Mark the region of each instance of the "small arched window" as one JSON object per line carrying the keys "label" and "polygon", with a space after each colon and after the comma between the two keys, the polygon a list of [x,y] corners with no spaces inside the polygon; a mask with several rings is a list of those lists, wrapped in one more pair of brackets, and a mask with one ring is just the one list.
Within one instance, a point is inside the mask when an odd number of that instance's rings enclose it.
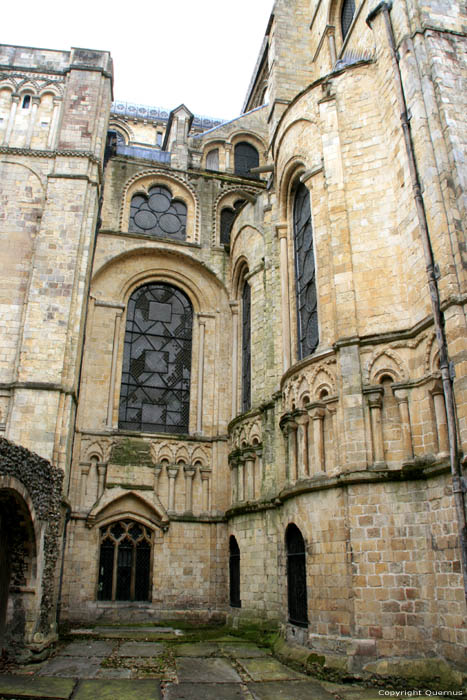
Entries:
{"label": "small arched window", "polygon": [[302,182],[298,187],[295,194],[293,212],[293,225],[295,268],[297,315],[298,359],[302,359],[313,353],[317,346],[319,341],[317,306],[317,298],[313,244],[313,233],[311,215],[309,190]]}
{"label": "small arched window", "polygon": [[251,288],[247,281],[244,281],[242,293],[242,411],[244,412],[249,410],[251,406]]}
{"label": "small arched window", "polygon": [[219,170],[219,149],[212,149],[207,155],[206,160],[206,169],[211,170]]}
{"label": "small arched window", "polygon": [[241,607],[240,588],[240,552],[238,544],[235,537],[232,535],[229,540],[229,601],[231,607]]}
{"label": "small arched window", "polygon": [[129,298],[125,337],[119,418],[119,428],[138,431],[183,434],[189,431],[189,414],[193,311],[189,298],[179,289],[163,283],[154,283],[140,287]]}
{"label": "small arched window", "polygon": [[31,101],[31,96],[27,94],[28,95],[24,95],[22,103],[22,109],[27,109],[30,107]]}
{"label": "small arched window", "polygon": [[172,194],[167,187],[161,185],[152,187],[149,191],[147,196],[143,194],[134,195],[131,201],[129,229],[130,232],[142,232],[153,236],[181,240],[185,240],[186,234],[187,207],[182,201],[173,199]]}
{"label": "small arched window", "polygon": [[102,528],[100,532],[100,549],[98,595],[98,600],[145,601],[150,601],[150,570],[153,533],[146,527],[141,524],[131,520],[122,520]]}
{"label": "small arched window", "polygon": [[308,627],[307,600],[306,569],[306,556],[305,543],[302,535],[298,527],[294,524],[289,524],[286,531],[287,571],[288,606],[289,622],[297,626]]}
{"label": "small arched window", "polygon": [[235,166],[234,173],[243,177],[250,177],[259,178],[258,174],[251,174],[250,169],[259,167],[259,155],[257,149],[247,142],[240,142],[235,147],[234,154]]}
{"label": "small arched window", "polygon": [[229,207],[227,207],[221,210],[220,225],[220,243],[224,245],[230,245],[230,236],[232,227],[236,214],[234,210]]}
{"label": "small arched window", "polygon": [[352,23],[355,12],[355,0],[344,0],[342,5],[341,12],[341,23],[342,37],[344,41],[349,30]]}

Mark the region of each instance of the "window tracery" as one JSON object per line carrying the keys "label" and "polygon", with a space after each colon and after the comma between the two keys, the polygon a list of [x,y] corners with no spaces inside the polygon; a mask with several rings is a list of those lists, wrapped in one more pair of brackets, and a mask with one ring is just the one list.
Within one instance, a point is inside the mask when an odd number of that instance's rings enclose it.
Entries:
{"label": "window tracery", "polygon": [[355,0],[344,0],[341,10],[341,23],[342,37],[344,41],[349,30],[352,23],[355,12]]}
{"label": "window tracery", "polygon": [[251,407],[251,288],[246,280],[243,285],[242,298],[242,411],[248,411]]}
{"label": "window tracery", "polygon": [[235,146],[234,155],[235,168],[234,169],[235,174],[244,177],[250,177],[258,178],[260,175],[251,173],[251,169],[259,166],[259,155],[257,150],[254,146],[247,142],[240,142]]}
{"label": "window tracery", "polygon": [[168,188],[162,185],[158,185],[150,188],[147,196],[141,193],[133,196],[131,202],[129,228],[129,232],[142,232],[157,237],[169,238],[179,240],[186,240],[187,207],[185,203],[172,197],[172,194]]}
{"label": "window tracery", "polygon": [[313,234],[309,193],[307,188],[302,182],[296,190],[293,209],[293,228],[295,263],[298,351],[299,360],[313,353],[317,346],[319,341],[316,280],[313,244]]}

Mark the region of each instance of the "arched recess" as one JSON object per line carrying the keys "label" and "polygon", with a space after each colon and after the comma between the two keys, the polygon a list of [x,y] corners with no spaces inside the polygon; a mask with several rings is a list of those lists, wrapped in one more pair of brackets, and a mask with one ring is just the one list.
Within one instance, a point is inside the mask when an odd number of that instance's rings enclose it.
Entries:
{"label": "arched recess", "polygon": [[241,608],[240,571],[240,550],[235,536],[231,535],[229,539],[229,603],[231,607]]}
{"label": "arched recess", "polygon": [[308,621],[307,586],[306,569],[306,548],[304,539],[300,530],[294,523],[290,523],[287,527],[285,535],[285,540],[287,559],[287,584],[288,606],[288,619],[291,624],[302,627],[308,627]]}
{"label": "arched recess", "polygon": [[257,193],[253,187],[243,187],[239,188],[235,187],[221,193],[216,200],[213,211],[213,235],[212,246],[224,245],[223,237],[222,214],[225,211],[230,211],[232,215],[228,231],[228,246],[231,244],[230,236],[235,218],[242,209],[246,202],[254,203],[257,200],[255,196]]}
{"label": "arched recess", "polygon": [[140,196],[146,198],[150,198],[150,192],[152,188],[162,187],[169,192],[172,200],[172,206],[178,202],[186,206],[186,234],[185,239],[190,242],[199,242],[199,204],[197,195],[192,186],[172,174],[168,175],[166,171],[154,169],[156,170],[146,171],[135,176],[127,182],[124,189],[120,213],[120,231],[125,232],[130,230],[130,220],[133,197]]}
{"label": "arched recess", "polygon": [[[237,346],[234,350],[233,361],[237,365],[234,369],[234,383],[232,390],[236,399],[234,415],[239,409],[241,413],[248,411],[251,407],[251,308],[251,287],[248,277],[249,270],[246,258],[242,256],[236,263],[233,272],[233,289],[238,308],[238,317],[233,320],[238,323],[235,334],[237,341]],[[235,383],[235,377],[240,378]]]}

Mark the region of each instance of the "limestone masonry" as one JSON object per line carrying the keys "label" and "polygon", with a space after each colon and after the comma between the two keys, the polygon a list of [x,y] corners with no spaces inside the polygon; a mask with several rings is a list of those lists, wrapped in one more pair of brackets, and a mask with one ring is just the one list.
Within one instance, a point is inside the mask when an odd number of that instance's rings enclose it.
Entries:
{"label": "limestone masonry", "polygon": [[348,673],[399,675],[409,660],[466,672],[466,552],[467,358],[466,131],[467,96],[465,3],[458,0],[276,0],[241,115],[229,122],[193,115],[185,104],[170,110],[112,101],[112,60],[108,52],[75,48],[63,51],[0,45],[0,634],[3,646],[40,654],[56,639],[58,622],[197,620],[277,626],[286,639],[323,657],[326,667]]}

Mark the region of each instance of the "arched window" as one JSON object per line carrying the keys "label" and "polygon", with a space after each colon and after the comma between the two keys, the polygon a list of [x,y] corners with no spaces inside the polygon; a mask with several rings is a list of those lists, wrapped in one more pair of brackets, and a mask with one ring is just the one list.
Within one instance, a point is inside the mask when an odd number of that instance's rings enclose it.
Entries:
{"label": "arched window", "polygon": [[211,170],[219,170],[219,149],[212,149],[207,155],[206,160],[206,169]]}
{"label": "arched window", "polygon": [[22,109],[27,109],[30,107],[31,101],[31,96],[27,94],[23,98],[22,105]]}
{"label": "arched window", "polygon": [[226,245],[230,245],[230,238],[231,230],[236,214],[234,210],[229,207],[227,207],[221,210],[220,225],[220,243]]}
{"label": "arched window", "polygon": [[240,142],[235,147],[234,153],[235,165],[235,174],[242,176],[258,178],[258,174],[251,174],[250,169],[259,167],[259,155],[257,149],[247,142]]}
{"label": "arched window", "polygon": [[241,607],[240,590],[240,552],[238,544],[234,536],[230,536],[229,543],[229,599],[231,607]]}
{"label": "arched window", "polygon": [[98,596],[100,600],[150,601],[150,576],[153,533],[146,527],[141,524],[131,520],[122,520],[100,529],[100,550]]}
{"label": "arched window", "polygon": [[306,558],[305,543],[302,535],[297,526],[293,524],[289,524],[286,531],[287,569],[288,605],[289,622],[297,626],[308,627],[307,602],[306,569]]}
{"label": "arched window", "polygon": [[251,405],[251,288],[246,280],[243,285],[242,298],[242,411],[246,411],[250,409]]}
{"label": "arched window", "polygon": [[302,182],[298,187],[295,194],[293,212],[293,227],[296,283],[297,324],[298,346],[298,355],[300,359],[312,354],[318,345],[319,339],[315,269],[313,246],[313,235],[309,191]]}
{"label": "arched window", "polygon": [[149,190],[148,197],[144,194],[136,194],[131,200],[129,232],[140,232],[159,237],[181,240],[185,240],[186,234],[187,207],[182,201],[173,199],[170,190],[164,186],[154,186]]}
{"label": "arched window", "polygon": [[129,298],[125,337],[119,419],[119,428],[148,432],[187,433],[189,429],[189,412],[193,311],[189,298],[179,289],[163,283],[154,283],[140,287]]}
{"label": "arched window", "polygon": [[347,34],[352,23],[355,12],[355,0],[344,0],[342,5],[341,14],[341,26],[343,41]]}

